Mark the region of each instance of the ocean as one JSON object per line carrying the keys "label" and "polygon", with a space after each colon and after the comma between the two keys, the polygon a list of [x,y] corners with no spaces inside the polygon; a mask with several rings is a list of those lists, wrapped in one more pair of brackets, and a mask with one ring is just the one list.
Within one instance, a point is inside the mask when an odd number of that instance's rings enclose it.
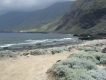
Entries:
{"label": "ocean", "polygon": [[45,47],[61,45],[73,43],[71,42],[75,41],[79,39],[77,37],[73,37],[73,35],[71,34],[59,34],[45,33],[0,33],[0,50],[5,49],[15,49],[30,48]]}

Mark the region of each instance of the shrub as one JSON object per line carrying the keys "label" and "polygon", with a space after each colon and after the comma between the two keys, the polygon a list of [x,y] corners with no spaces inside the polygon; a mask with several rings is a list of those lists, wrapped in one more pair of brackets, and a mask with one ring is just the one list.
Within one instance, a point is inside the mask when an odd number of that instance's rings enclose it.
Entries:
{"label": "shrub", "polygon": [[98,68],[94,65],[96,64],[92,62],[84,59],[75,58],[71,58],[69,59],[63,60],[58,63],[58,61],[56,65],[63,65],[67,66],[72,69],[86,69],[87,70],[96,69]]}
{"label": "shrub", "polygon": [[60,53],[64,50],[59,49],[53,49],[54,53]]}
{"label": "shrub", "polygon": [[60,61],[55,64],[54,64],[52,68],[48,70],[48,74],[49,80],[106,80],[106,68],[102,69],[98,69],[96,65],[97,64],[106,64],[106,54],[95,52],[89,51],[87,52],[80,52],[71,54],[66,60],[64,60]]}
{"label": "shrub", "polygon": [[92,54],[85,52],[81,52],[79,53],[75,53],[71,54],[68,58],[76,57],[74,58],[76,58],[89,60],[96,63],[99,63],[98,60],[97,61],[93,55],[92,57]]}
{"label": "shrub", "polygon": [[[58,62],[48,71],[49,75],[47,75],[51,78],[53,77],[54,79],[53,80],[92,80],[92,78],[88,72],[86,71],[93,70],[91,69],[96,70],[97,70],[97,68],[95,64],[93,62],[89,61],[76,58],[70,58],[72,59],[68,59]],[[52,75],[51,77],[49,76]],[[53,79],[49,79],[51,80]]]}
{"label": "shrub", "polygon": [[106,71],[106,67],[104,68],[102,69]]}
{"label": "shrub", "polygon": [[52,51],[52,53],[56,54],[54,53],[60,53],[64,51],[69,51],[69,49],[65,46],[61,47],[57,47],[52,49],[47,49],[50,51]]}
{"label": "shrub", "polygon": [[96,54],[94,54],[92,55],[96,58],[95,59],[99,61],[98,64],[106,64],[106,54],[100,53]]}
{"label": "shrub", "polygon": [[78,50],[91,51],[101,52],[102,51],[99,47],[93,46],[93,47],[81,46],[72,46],[72,48],[74,48]]}
{"label": "shrub", "polygon": [[60,48],[65,51],[69,51],[69,49],[65,46],[61,47]]}
{"label": "shrub", "polygon": [[89,60],[96,63],[97,64],[106,64],[106,54],[94,52],[89,51],[91,52],[83,52],[75,53],[71,54],[68,58],[72,58],[73,57],[83,59]]}
{"label": "shrub", "polygon": [[4,50],[6,51],[0,51],[0,56],[1,58],[6,57],[16,57],[16,53],[15,55],[12,51],[8,50]]}
{"label": "shrub", "polygon": [[55,70],[53,68],[49,73],[48,71],[49,75],[48,74],[49,79],[47,80],[92,80],[92,78],[88,72],[86,70],[82,69],[73,69],[75,70],[71,69],[67,68],[68,67],[58,66],[60,67],[56,67]]}
{"label": "shrub", "polygon": [[58,62],[55,64],[54,65],[51,69],[49,69],[47,73],[48,73],[49,80],[106,80],[106,71],[104,70],[99,70],[93,62],[89,61],[76,58],[71,58],[69,59],[68,59]]}
{"label": "shrub", "polygon": [[94,79],[95,80],[106,80],[106,71],[104,70],[99,69],[97,70],[92,70],[88,71],[90,74]]}
{"label": "shrub", "polygon": [[57,54],[58,53],[65,51],[69,51],[69,49],[65,46],[62,47],[54,48],[54,50]]}
{"label": "shrub", "polygon": [[37,50],[33,50],[29,53],[32,55],[41,55],[45,54],[45,51],[40,49],[35,49]]}

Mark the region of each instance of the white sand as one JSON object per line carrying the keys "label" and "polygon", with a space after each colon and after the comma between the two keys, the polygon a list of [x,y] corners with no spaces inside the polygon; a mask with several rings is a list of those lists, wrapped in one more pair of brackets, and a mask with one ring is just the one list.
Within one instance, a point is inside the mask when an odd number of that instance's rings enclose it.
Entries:
{"label": "white sand", "polygon": [[1,60],[0,63],[0,80],[46,80],[46,71],[58,60],[66,59],[70,54],[69,52],[65,52],[61,53],[53,55],[41,55],[37,56],[23,57],[25,56],[14,59]]}

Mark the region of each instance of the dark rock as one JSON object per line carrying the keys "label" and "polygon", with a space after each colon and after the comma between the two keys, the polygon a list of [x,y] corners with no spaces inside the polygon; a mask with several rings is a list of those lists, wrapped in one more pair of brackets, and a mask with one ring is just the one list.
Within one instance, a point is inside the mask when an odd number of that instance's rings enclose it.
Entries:
{"label": "dark rock", "polygon": [[106,33],[100,33],[93,35],[94,38],[97,39],[106,39]]}
{"label": "dark rock", "polygon": [[80,36],[78,34],[74,34],[73,36]]}
{"label": "dark rock", "polygon": [[6,47],[3,47],[4,50],[8,50],[10,48]]}
{"label": "dark rock", "polygon": [[60,60],[56,61],[58,62],[62,61]]}
{"label": "dark rock", "polygon": [[16,52],[16,50],[12,50],[12,52]]}
{"label": "dark rock", "polygon": [[60,44],[58,45],[62,45],[64,44]]}
{"label": "dark rock", "polygon": [[28,46],[28,48],[32,48],[34,46]]}
{"label": "dark rock", "polygon": [[98,35],[101,35],[106,36],[106,33],[98,33]]}
{"label": "dark rock", "polygon": [[55,52],[53,49],[51,52],[54,56]]}
{"label": "dark rock", "polygon": [[103,50],[102,48],[102,53],[106,53],[106,48],[104,48]]}
{"label": "dark rock", "polygon": [[36,45],[41,45],[41,43],[37,43]]}
{"label": "dark rock", "polygon": [[23,53],[24,57],[25,56],[29,55],[29,53]]}
{"label": "dark rock", "polygon": [[79,37],[80,40],[93,40],[95,38],[91,37]]}
{"label": "dark rock", "polygon": [[75,34],[77,35],[73,35],[79,37],[80,40],[93,40],[95,38],[90,34],[77,34],[79,35]]}
{"label": "dark rock", "polygon": [[68,50],[71,51],[72,49],[72,47],[69,47]]}
{"label": "dark rock", "polygon": [[54,41],[52,42],[56,42],[58,41]]}
{"label": "dark rock", "polygon": [[79,37],[90,37],[92,35],[88,34],[83,34],[79,35]]}

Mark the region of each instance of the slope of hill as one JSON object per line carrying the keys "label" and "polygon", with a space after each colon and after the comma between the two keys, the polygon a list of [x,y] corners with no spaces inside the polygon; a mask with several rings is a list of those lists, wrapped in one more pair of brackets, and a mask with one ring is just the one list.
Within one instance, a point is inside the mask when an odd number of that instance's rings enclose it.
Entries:
{"label": "slope of hill", "polygon": [[[57,22],[65,13],[70,7],[73,2],[74,1],[68,1],[64,2],[56,3],[52,5],[47,8],[40,10],[32,12],[9,12],[0,16],[0,30],[11,30],[15,31],[19,30],[23,30],[28,31],[26,30],[30,31],[28,30],[33,31],[43,31],[50,27],[52,27],[52,25],[57,23]],[[42,27],[43,26],[45,27]]]}
{"label": "slope of hill", "polygon": [[95,34],[102,33],[106,33],[106,0],[77,0],[73,5],[69,11],[65,14],[59,22],[58,26],[55,31],[62,33],[67,33],[82,34]]}

